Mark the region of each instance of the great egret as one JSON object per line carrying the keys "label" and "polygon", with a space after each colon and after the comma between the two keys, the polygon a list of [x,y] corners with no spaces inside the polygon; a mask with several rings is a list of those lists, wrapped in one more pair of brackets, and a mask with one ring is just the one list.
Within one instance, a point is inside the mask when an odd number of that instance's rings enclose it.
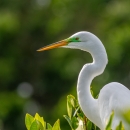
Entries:
{"label": "great egret", "polygon": [[95,77],[103,73],[104,70],[108,61],[106,51],[101,41],[93,34],[89,32],[83,31],[81,31],[64,40],[58,42],[44,47],[36,51],[42,51],[51,49],[59,47],[78,49],[89,52],[92,56],[93,58],[93,62],[88,64],[85,64],[81,70],[78,77],[77,88],[78,99],[80,106],[87,118],[93,122],[95,124],[102,130],[104,130],[107,124],[111,114],[113,110],[114,112],[114,116],[112,124],[112,130],[115,130],[117,125],[119,125],[120,121],[123,123],[125,130],[130,130],[130,125],[125,119],[123,115],[126,112],[130,110],[130,91],[123,85],[119,83],[115,82],[110,83],[104,86],[100,91],[100,93],[98,99],[94,99],[91,94],[90,89],[91,83],[94,77]]}

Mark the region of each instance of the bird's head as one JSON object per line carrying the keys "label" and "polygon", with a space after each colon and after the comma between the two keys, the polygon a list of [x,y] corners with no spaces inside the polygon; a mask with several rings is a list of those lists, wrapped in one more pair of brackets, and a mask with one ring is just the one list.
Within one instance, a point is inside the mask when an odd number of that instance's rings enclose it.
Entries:
{"label": "bird's head", "polygon": [[76,49],[80,49],[85,50],[92,47],[93,46],[94,48],[94,43],[96,42],[92,41],[96,38],[97,41],[97,37],[94,35],[88,32],[83,31],[81,32],[76,33],[68,38],[58,42],[54,43],[50,45],[48,45],[37,50],[38,51],[42,51],[51,49],[59,47],[70,48]]}
{"label": "bird's head", "polygon": [[38,51],[42,51],[51,49],[61,47],[67,48],[78,49],[89,52],[92,56],[94,60],[94,62],[100,63],[101,65],[106,66],[107,62],[108,62],[107,57],[106,51],[101,41],[93,34],[89,32],[83,31],[76,33],[68,38],[58,42],[54,43],[50,45],[48,45],[37,50]]}

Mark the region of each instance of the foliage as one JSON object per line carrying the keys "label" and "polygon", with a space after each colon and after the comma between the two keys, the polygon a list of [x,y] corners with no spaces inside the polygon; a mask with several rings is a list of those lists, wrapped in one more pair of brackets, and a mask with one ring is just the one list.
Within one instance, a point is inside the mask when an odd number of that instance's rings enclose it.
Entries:
{"label": "foliage", "polygon": [[[100,130],[99,128],[88,119],[87,118],[82,111],[79,106],[78,102],[73,95],[68,95],[67,98],[67,111],[68,115],[64,115],[64,117],[67,121],[71,129],[72,130]],[[44,120],[42,116],[41,118],[37,112],[34,117],[29,114],[26,114],[25,119],[25,123],[27,130],[61,130],[60,127],[60,121],[59,119],[55,122],[53,126],[51,126],[48,122],[47,124]],[[105,130],[112,130],[112,124],[114,116],[114,111],[112,111],[112,112],[106,126]],[[123,125],[121,121],[118,126],[117,126],[115,130],[125,130]],[[124,117],[128,122],[129,124],[129,120],[128,118],[130,114],[129,111],[127,112],[125,112]]]}
{"label": "foliage", "polygon": [[126,110],[123,114],[123,116],[126,120],[126,122],[130,124],[130,110]]}
{"label": "foliage", "polygon": [[114,115],[114,111],[113,111],[110,116],[110,118],[107,124],[105,129],[107,130],[111,130],[112,123]]}
{"label": "foliage", "polygon": [[[106,126],[105,130],[112,130],[111,125],[112,127],[112,123],[114,116],[114,111],[113,111],[110,116],[110,118]],[[121,121],[120,122],[119,124],[116,128],[116,130],[125,130],[123,125]]]}
{"label": "foliage", "polygon": [[98,128],[89,120],[87,118],[83,113],[82,110],[81,110],[77,100],[76,100],[74,96],[70,95],[68,95],[67,98],[67,111],[68,115],[64,115],[64,117],[68,122],[72,130],[87,130],[85,129],[89,130],[93,130],[91,129],[95,130],[99,130],[99,128]]}
{"label": "foliage", "polygon": [[48,123],[45,122],[42,116],[41,118],[37,112],[34,117],[29,114],[26,114],[25,119],[25,123],[27,130],[60,130],[60,123],[59,119],[55,122],[53,126],[52,126]]}
{"label": "foliage", "polygon": [[[77,101],[74,96],[70,95],[68,95],[67,98],[67,111],[68,115],[64,115],[65,120],[66,119],[72,130],[99,130],[99,128],[97,127],[89,120],[87,118],[83,113],[79,106]],[[36,113],[34,117],[28,114],[26,114],[25,119],[25,123],[27,130],[60,130],[60,123],[59,119],[57,120],[53,126],[53,127],[48,123],[45,122],[43,118],[44,117],[40,117],[39,114]],[[107,129],[105,130],[110,130],[108,129]]]}

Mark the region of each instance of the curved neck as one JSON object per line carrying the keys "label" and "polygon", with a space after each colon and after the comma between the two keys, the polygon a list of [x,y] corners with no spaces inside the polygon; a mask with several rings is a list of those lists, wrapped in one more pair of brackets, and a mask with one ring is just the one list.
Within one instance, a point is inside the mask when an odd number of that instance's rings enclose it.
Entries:
{"label": "curved neck", "polygon": [[[106,66],[107,62],[107,55],[105,49],[103,45],[101,45],[100,48],[96,49],[99,51],[89,51],[93,58],[93,63],[87,64],[85,64],[80,72],[78,79],[77,89],[78,95],[78,100],[81,108],[88,119],[90,120],[100,128],[102,129],[102,125],[98,109],[98,100],[93,98],[93,96],[91,94],[90,89],[91,83],[94,77],[101,74],[104,70]],[[83,49],[87,52],[88,50]]]}

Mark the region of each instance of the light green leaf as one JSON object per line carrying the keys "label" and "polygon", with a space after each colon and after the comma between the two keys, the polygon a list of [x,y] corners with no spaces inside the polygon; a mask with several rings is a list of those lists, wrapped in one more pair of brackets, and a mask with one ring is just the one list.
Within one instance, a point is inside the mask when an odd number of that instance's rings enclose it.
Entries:
{"label": "light green leaf", "polygon": [[67,98],[68,100],[75,109],[78,105],[78,102],[77,101],[73,95],[68,95]]}
{"label": "light green leaf", "polygon": [[80,108],[78,107],[75,111],[73,115],[74,116],[76,116],[77,115]]}
{"label": "light green leaf", "polygon": [[27,130],[30,130],[30,127],[33,121],[34,121],[34,117],[27,113],[25,117],[25,124],[27,128]]}
{"label": "light green leaf", "polygon": [[116,130],[125,130],[123,125],[121,121],[118,126],[117,125]]}
{"label": "light green leaf", "polygon": [[44,120],[44,130],[46,130],[46,122]]}
{"label": "light green leaf", "polygon": [[48,123],[47,124],[47,130],[52,130],[52,126]]}
{"label": "light green leaf", "polygon": [[111,130],[111,127],[114,115],[114,112],[112,112],[110,116],[110,118],[106,127],[105,130]]}
{"label": "light green leaf", "polygon": [[69,117],[71,118],[72,116],[72,107],[69,96],[67,96],[67,112]]}
{"label": "light green leaf", "polygon": [[130,124],[130,110],[126,110],[124,114],[123,112],[123,115],[126,121]]}
{"label": "light green leaf", "polygon": [[67,112],[69,117],[71,118],[72,116],[72,107],[70,103],[71,102],[67,102]]}
{"label": "light green leaf", "polygon": [[77,118],[76,117],[72,117],[72,121],[71,119],[72,124],[72,128],[75,130],[77,128],[79,123]]}
{"label": "light green leaf", "polygon": [[71,128],[72,129],[73,129],[72,124],[70,117],[66,116],[68,115],[63,115],[63,116],[67,121],[69,124]]}
{"label": "light green leaf", "polygon": [[30,130],[44,130],[43,125],[42,125],[40,121],[39,123],[39,121],[35,119],[31,125]]}
{"label": "light green leaf", "polygon": [[60,120],[58,119],[54,124],[52,130],[61,130],[60,127]]}
{"label": "light green leaf", "polygon": [[38,113],[35,114],[35,119],[39,121],[39,123],[40,121],[43,126],[44,127],[45,127],[45,123],[43,117],[40,117]]}
{"label": "light green leaf", "polygon": [[70,95],[68,95],[67,98],[67,109],[68,115],[71,119],[72,115],[72,108],[74,108],[78,107],[78,105],[77,101],[74,96]]}

